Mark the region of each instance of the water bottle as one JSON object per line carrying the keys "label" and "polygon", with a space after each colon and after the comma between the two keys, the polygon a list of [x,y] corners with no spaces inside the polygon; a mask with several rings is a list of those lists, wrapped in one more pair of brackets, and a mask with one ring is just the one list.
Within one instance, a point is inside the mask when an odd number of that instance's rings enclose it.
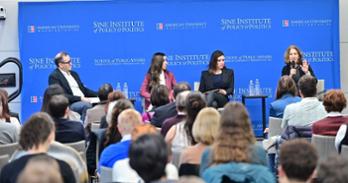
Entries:
{"label": "water bottle", "polygon": [[256,79],[255,82],[255,95],[261,95],[261,92],[260,83],[258,79]]}
{"label": "water bottle", "polygon": [[128,98],[128,86],[127,82],[124,82],[123,89],[123,93],[126,98]]}
{"label": "water bottle", "polygon": [[254,96],[255,94],[255,86],[254,88],[253,80],[250,80],[249,85],[249,96]]}
{"label": "water bottle", "polygon": [[117,82],[116,87],[116,91],[121,91],[121,86],[120,82]]}

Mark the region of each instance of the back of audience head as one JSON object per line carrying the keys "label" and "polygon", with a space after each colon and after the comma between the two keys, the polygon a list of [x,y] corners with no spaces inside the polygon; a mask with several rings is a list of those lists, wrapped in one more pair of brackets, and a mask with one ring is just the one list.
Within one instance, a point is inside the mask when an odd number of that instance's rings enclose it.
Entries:
{"label": "back of audience head", "polygon": [[9,112],[8,99],[5,93],[4,92],[0,92],[0,119],[4,119],[5,121],[10,122],[10,116]]}
{"label": "back of audience head", "polygon": [[19,175],[17,183],[63,183],[63,181],[57,161],[49,156],[40,155],[34,157],[29,160],[24,169]]}
{"label": "back of audience head", "polygon": [[176,96],[176,108],[178,112],[185,112],[186,114],[186,101],[187,97],[190,92],[191,91],[184,91],[180,93]]}
{"label": "back of audience head", "polygon": [[108,102],[116,101],[120,99],[124,99],[126,98],[122,92],[120,91],[114,91],[108,94]]}
{"label": "back of audience head", "polygon": [[174,87],[173,89],[174,95],[175,99],[176,98],[178,94],[184,91],[191,91],[191,87],[189,83],[187,82],[179,82],[181,83],[177,83]]}
{"label": "back of audience head", "polygon": [[210,108],[205,108],[200,111],[197,116],[192,129],[193,136],[196,142],[201,143],[205,145],[211,145],[214,141],[217,135],[220,124],[220,113],[214,108],[208,107]]}
{"label": "back of audience head", "polygon": [[330,90],[324,94],[323,104],[327,112],[342,112],[345,107],[346,107],[347,103],[347,101],[344,94],[342,90]]}
{"label": "back of audience head", "polygon": [[123,111],[127,109],[132,109],[134,108],[132,103],[129,100],[125,99],[122,99],[118,100],[113,108],[112,112],[111,123],[108,127],[105,137],[104,146],[105,146],[108,144],[113,143],[121,139],[121,135],[117,128],[118,122],[118,117],[122,111]]}
{"label": "back of audience head", "polygon": [[151,91],[150,100],[152,106],[157,107],[167,104],[170,102],[169,97],[169,93],[168,88],[164,85],[155,85],[152,89]]}
{"label": "back of audience head", "polygon": [[243,104],[236,102],[228,102],[225,106],[221,116],[219,132],[215,141],[213,144],[213,163],[227,163],[231,161],[238,162],[250,162],[250,145],[255,144],[256,140],[252,130],[250,119],[248,113]]}
{"label": "back of audience head", "polygon": [[159,134],[159,133],[155,126],[154,126],[150,124],[141,124],[143,125],[139,125],[134,128],[131,134],[132,141],[134,141],[140,137],[141,136],[147,134]]}
{"label": "back of audience head", "polygon": [[316,90],[317,80],[313,76],[305,75],[303,76],[302,76],[298,82],[299,89],[300,93],[303,98],[308,97],[314,97],[316,96],[317,88]]}
{"label": "back of audience head", "polygon": [[49,85],[47,89],[45,90],[44,95],[41,111],[42,112],[49,112],[48,105],[50,100],[52,96],[56,95],[60,95],[64,94],[64,90],[63,89],[60,85],[56,84],[52,84],[54,85]]}
{"label": "back of audience head", "polygon": [[195,120],[197,115],[200,111],[202,109],[206,107],[207,105],[203,95],[199,92],[190,92],[192,93],[188,94],[186,102],[186,113],[187,111],[186,121],[184,127],[186,133],[188,137],[191,142],[191,144],[196,144],[192,134],[192,130],[193,124]]}
{"label": "back of audience head", "polygon": [[19,143],[23,150],[29,150],[39,148],[39,146],[43,145],[47,146],[47,150],[49,146],[54,140],[55,134],[55,126],[53,121],[51,117],[46,113],[42,112],[39,112],[32,115],[27,122],[23,125],[21,129]]}
{"label": "back of audience head", "polygon": [[327,160],[320,163],[318,172],[317,173],[318,181],[321,183],[347,183],[348,181],[348,159],[342,156],[334,155],[332,155],[327,158]]}
{"label": "back of audience head", "polygon": [[142,124],[142,118],[140,114],[140,113],[133,109],[126,109],[119,114],[118,119],[118,123],[117,127],[122,136],[129,134],[131,134],[131,133],[136,126]]}
{"label": "back of audience head", "polygon": [[280,182],[286,181],[298,181],[305,182],[312,179],[313,174],[317,164],[318,159],[318,155],[316,149],[310,143],[303,139],[297,139],[288,141],[283,144],[280,149],[280,159],[279,157],[280,164],[278,168]]}
{"label": "back of audience head", "polygon": [[280,78],[278,82],[276,94],[276,99],[280,99],[284,94],[291,94],[293,96],[297,96],[297,89],[295,81],[289,76],[285,75]]}
{"label": "back of audience head", "polygon": [[101,102],[106,101],[108,100],[108,96],[112,91],[113,93],[113,88],[111,84],[107,83],[105,84],[104,84],[99,88],[98,93],[98,97]]}
{"label": "back of audience head", "polygon": [[167,146],[162,136],[153,134],[146,134],[141,136],[131,144],[129,151],[129,163],[132,169],[134,169],[143,180],[147,183],[153,181],[158,180],[165,176],[165,168],[168,161],[168,151]]}
{"label": "back of audience head", "polygon": [[64,118],[67,113],[68,108],[69,104],[69,102],[67,98],[63,95],[54,95],[56,96],[52,96],[51,100],[49,102],[49,114],[54,118]]}

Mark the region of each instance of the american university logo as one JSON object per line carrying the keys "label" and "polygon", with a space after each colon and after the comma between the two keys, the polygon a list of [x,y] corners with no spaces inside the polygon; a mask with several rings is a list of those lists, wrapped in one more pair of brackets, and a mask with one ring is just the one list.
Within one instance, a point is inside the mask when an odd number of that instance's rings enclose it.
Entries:
{"label": "american university logo", "polygon": [[127,32],[134,33],[144,32],[145,30],[145,25],[144,21],[138,20],[119,21],[115,21],[109,20],[111,21],[94,21],[93,24],[93,32],[97,34],[98,33],[123,33]]}
{"label": "american university logo", "polygon": [[79,32],[80,30],[80,25],[74,24],[62,24],[58,25],[29,25],[27,28],[28,33],[52,33],[69,32]]}
{"label": "american university logo", "polygon": [[332,24],[332,19],[296,19],[292,20],[288,19],[283,19],[282,22],[282,27],[286,28],[291,27],[324,27],[331,26]]}
{"label": "american university logo", "polygon": [[207,27],[207,23],[205,22],[171,22],[167,23],[159,22],[160,23],[156,23],[156,30],[161,31],[169,31],[194,30],[206,29]]}

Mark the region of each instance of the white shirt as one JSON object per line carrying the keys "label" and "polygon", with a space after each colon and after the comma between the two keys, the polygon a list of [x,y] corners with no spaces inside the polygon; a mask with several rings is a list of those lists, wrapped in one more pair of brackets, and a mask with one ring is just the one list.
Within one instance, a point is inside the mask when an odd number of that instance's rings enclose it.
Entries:
{"label": "white shirt", "polygon": [[80,89],[77,82],[71,74],[66,72],[59,68],[60,71],[66,79],[67,80],[70,87],[74,96],[77,96],[84,97],[84,95],[82,91]]}
{"label": "white shirt", "polygon": [[162,71],[159,77],[159,81],[161,85],[166,85],[165,75],[163,71]]}
{"label": "white shirt", "polygon": [[347,130],[347,126],[346,124],[342,124],[339,129],[336,136],[335,141],[335,146],[338,151],[341,142],[345,136]]}

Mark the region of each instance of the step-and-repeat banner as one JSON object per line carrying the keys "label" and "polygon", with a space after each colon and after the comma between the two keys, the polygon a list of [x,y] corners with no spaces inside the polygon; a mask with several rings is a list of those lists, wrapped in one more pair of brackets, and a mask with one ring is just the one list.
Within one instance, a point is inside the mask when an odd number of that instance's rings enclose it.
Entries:
{"label": "step-and-repeat banner", "polygon": [[[48,76],[55,68],[53,57],[59,52],[63,50],[69,53],[72,57],[73,69],[79,73],[82,80],[87,87],[96,90],[104,83],[111,83],[115,88],[117,82],[128,83],[130,98],[136,98],[136,108],[141,111],[141,99],[139,95],[140,86],[149,67],[152,54],[159,51],[168,54],[168,69],[174,73],[177,81],[188,81],[193,86],[195,81],[199,81],[201,71],[206,69],[212,52],[218,48],[225,53],[227,67],[235,70],[235,91],[234,100],[241,101],[241,95],[247,92],[249,81],[259,79],[264,94],[268,95],[267,105],[274,100],[274,95],[277,82],[281,74],[281,70],[284,65],[284,52],[289,45],[296,44],[302,49],[304,56],[310,63],[318,79],[324,79],[326,88],[340,88],[339,59],[339,41],[338,0],[264,0],[260,1],[248,0],[170,0],[149,1],[141,0],[128,0],[124,1],[52,2],[19,2],[19,33],[20,55],[23,64],[24,82],[22,97],[22,120],[26,120],[32,113],[40,110],[44,91],[48,84]],[[261,101],[247,101],[247,106],[253,120],[253,125],[256,133],[261,135]]]}

